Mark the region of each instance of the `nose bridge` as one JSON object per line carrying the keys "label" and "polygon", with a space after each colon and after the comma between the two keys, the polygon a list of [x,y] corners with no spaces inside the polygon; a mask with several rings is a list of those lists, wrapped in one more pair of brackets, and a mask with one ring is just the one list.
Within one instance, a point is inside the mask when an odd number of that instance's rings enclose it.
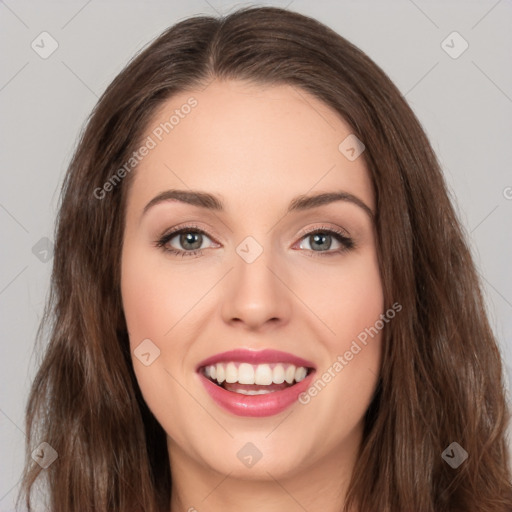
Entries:
{"label": "nose bridge", "polygon": [[223,305],[223,316],[225,321],[230,322],[235,320],[243,322],[252,328],[260,326],[271,320],[275,321],[286,322],[290,312],[289,294],[279,275],[276,257],[269,247],[265,247],[252,236],[248,236],[237,245],[233,259],[234,269],[230,273]]}

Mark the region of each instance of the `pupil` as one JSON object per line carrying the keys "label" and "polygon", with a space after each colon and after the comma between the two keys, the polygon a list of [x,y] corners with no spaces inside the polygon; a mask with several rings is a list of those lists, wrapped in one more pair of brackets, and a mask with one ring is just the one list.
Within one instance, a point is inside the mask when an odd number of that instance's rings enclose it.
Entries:
{"label": "pupil", "polygon": [[[188,233],[180,236],[180,242],[182,246],[187,249],[194,250],[200,248],[202,244],[202,235],[199,233],[191,234],[193,233]],[[188,243],[192,246],[187,246]]]}
{"label": "pupil", "polygon": [[316,243],[318,247],[322,250],[326,250],[330,248],[331,235],[320,234],[316,234],[314,235],[313,236],[314,244],[311,244],[313,248]]}

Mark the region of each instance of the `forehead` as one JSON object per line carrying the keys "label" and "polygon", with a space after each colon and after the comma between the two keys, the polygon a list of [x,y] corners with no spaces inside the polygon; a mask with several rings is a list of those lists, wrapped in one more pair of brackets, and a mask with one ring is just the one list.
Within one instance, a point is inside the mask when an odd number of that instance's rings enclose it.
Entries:
{"label": "forehead", "polygon": [[227,203],[238,203],[248,208],[262,206],[267,202],[287,202],[290,197],[317,191],[343,190],[358,196],[373,209],[373,197],[371,183],[363,158],[351,161],[340,151],[339,146],[352,132],[350,126],[332,109],[315,97],[292,85],[258,85],[237,81],[221,81],[215,80],[202,90],[181,92],[168,100],[156,111],[145,132],[144,139],[151,148],[140,161],[134,172],[129,201],[139,210],[154,195],[170,188],[205,190],[225,198]]}

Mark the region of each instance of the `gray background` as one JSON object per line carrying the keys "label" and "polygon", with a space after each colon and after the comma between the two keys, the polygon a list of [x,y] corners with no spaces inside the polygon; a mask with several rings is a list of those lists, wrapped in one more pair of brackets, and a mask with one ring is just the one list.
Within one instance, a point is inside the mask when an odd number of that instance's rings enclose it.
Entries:
{"label": "gray background", "polygon": [[[0,511],[12,510],[24,454],[24,404],[39,357],[33,352],[34,339],[49,284],[53,227],[60,186],[79,134],[98,97],[135,52],[169,26],[190,15],[226,13],[249,2],[199,0],[187,2],[169,1],[0,1],[1,64],[0,69],[1,142],[0,225],[2,240],[0,275],[0,304],[2,323],[2,341],[0,347]],[[319,19],[365,51],[392,79],[405,96],[422,123],[440,160],[462,221],[466,229],[483,282],[491,320],[507,363],[507,376],[512,376],[512,276],[508,266],[512,259],[512,170],[512,66],[512,1],[506,0],[437,2],[424,0],[368,1],[314,1],[291,0],[250,4],[283,6]],[[470,45],[457,59],[449,56],[441,45],[451,32],[457,31]],[[45,30],[58,42],[58,49],[44,60],[30,45]],[[461,48],[461,40],[447,38],[447,45],[453,46],[452,52]]]}

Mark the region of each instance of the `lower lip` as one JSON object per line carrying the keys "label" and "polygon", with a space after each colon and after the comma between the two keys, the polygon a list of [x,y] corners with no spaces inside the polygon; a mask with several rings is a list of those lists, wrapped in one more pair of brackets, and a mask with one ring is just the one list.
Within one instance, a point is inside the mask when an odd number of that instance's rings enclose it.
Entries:
{"label": "lower lip", "polygon": [[315,372],[313,371],[298,383],[283,390],[260,395],[246,395],[228,391],[221,387],[211,381],[201,373],[199,373],[200,378],[206,390],[217,404],[229,412],[238,416],[261,417],[276,415],[288,408],[297,400],[299,395],[309,387]]}

